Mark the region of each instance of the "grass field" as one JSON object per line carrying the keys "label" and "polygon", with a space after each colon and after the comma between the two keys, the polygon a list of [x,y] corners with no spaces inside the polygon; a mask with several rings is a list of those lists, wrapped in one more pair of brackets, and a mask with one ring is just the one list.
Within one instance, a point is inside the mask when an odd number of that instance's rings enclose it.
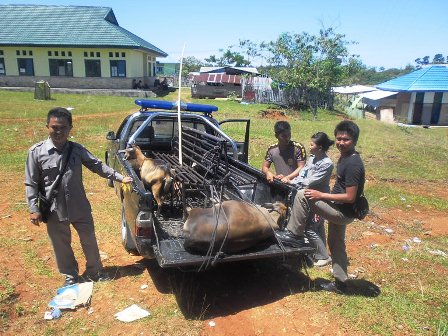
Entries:
{"label": "grass field", "polygon": [[[337,327],[343,333],[377,335],[448,335],[448,292],[445,285],[448,274],[448,258],[435,256],[427,252],[438,250],[448,253],[448,237],[445,231],[438,235],[425,236],[425,224],[413,218],[415,211],[426,216],[427,221],[430,217],[443,218],[448,212],[448,198],[446,190],[448,183],[448,128],[414,128],[400,127],[369,120],[358,120],[361,131],[357,149],[361,152],[366,168],[367,179],[366,190],[373,214],[351,231],[346,245],[358,246],[351,262],[363,268],[372,282],[381,285],[381,295],[375,298],[359,296],[316,296],[314,292],[291,293],[288,305],[293,309],[311,304],[315,313],[328,314],[340,322]],[[46,137],[46,112],[54,106],[73,107],[74,127],[72,132],[73,140],[83,144],[99,157],[103,159],[106,143],[105,135],[108,130],[116,130],[125,116],[137,109],[134,98],[53,94],[51,101],[35,101],[32,93],[0,91],[0,180],[5,191],[0,196],[3,205],[0,212],[0,252],[5,257],[11,250],[18,261],[27,268],[30,280],[22,279],[14,263],[3,261],[0,273],[0,331],[9,332],[23,328],[30,328],[26,334],[58,335],[63,330],[76,334],[86,334],[79,330],[84,327],[92,329],[92,325],[81,320],[62,321],[65,327],[40,323],[31,327],[36,320],[40,320],[47,300],[28,301],[22,291],[32,285],[43,296],[49,297],[52,291],[37,284],[41,281],[49,281],[57,273],[53,264],[48,264],[43,258],[41,250],[50,251],[44,231],[31,242],[16,239],[28,231],[24,200],[23,171],[27,148]],[[266,105],[242,105],[235,101],[193,100],[184,92],[182,100],[217,105],[220,109],[215,115],[218,120],[229,118],[251,118],[250,164],[260,168],[267,147],[274,142],[273,127],[276,120],[262,117],[263,111],[279,109]],[[114,194],[111,190],[104,191],[104,181],[86,172],[85,181],[93,207],[97,233],[103,241],[115,244],[119,239],[118,227],[110,227],[107,223],[116,222],[120,211],[115,199],[105,197]],[[172,307],[177,305],[173,297],[167,297],[165,302],[153,306],[153,318],[139,322],[138,326],[147,326],[153,334],[192,335],[207,335],[201,324],[187,320],[179,313],[172,314]],[[293,139],[308,146],[310,136],[319,130],[331,135],[337,122],[343,118],[343,114],[322,110],[315,121],[308,112],[281,110],[292,125]],[[365,248],[365,232],[381,233],[387,223],[385,218],[394,223],[396,236],[383,239],[376,248]],[[125,302],[127,297],[114,287],[100,287],[98,295],[106,299],[109,295]],[[415,236],[425,237],[424,241],[409,252],[402,251],[403,240]],[[95,321],[96,334],[113,334],[118,325],[113,320],[105,325]],[[310,278],[330,278],[325,270],[311,269]],[[237,139],[242,130],[232,126],[225,131]],[[339,155],[334,147],[328,154],[334,159]],[[176,100],[177,92],[162,98],[168,100]],[[162,326],[164,322],[174,324],[172,329]],[[138,275],[135,280],[140,281],[142,276]]]}

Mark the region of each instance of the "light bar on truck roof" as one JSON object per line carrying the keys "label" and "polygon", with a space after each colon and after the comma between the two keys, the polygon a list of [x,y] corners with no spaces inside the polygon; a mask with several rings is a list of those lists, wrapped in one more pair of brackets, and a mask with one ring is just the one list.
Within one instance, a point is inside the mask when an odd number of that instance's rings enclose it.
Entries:
{"label": "light bar on truck roof", "polygon": [[[173,110],[177,110],[177,102],[173,102],[156,100],[144,100],[138,99],[140,100],[135,100],[135,103],[145,109],[151,108],[154,109]],[[191,103],[181,103],[180,109],[183,111],[200,112],[208,114],[218,110],[218,106],[211,105]]]}

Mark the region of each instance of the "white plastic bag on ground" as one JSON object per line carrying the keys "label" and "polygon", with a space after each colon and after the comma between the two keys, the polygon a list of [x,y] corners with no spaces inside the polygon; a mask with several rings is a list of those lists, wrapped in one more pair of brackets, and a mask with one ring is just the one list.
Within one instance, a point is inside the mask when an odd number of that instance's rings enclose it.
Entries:
{"label": "white plastic bag on ground", "polygon": [[123,322],[130,322],[149,316],[150,314],[149,312],[141,308],[135,304],[133,304],[133,305],[115,314],[114,317],[119,320]]}
{"label": "white plastic bag on ground", "polygon": [[57,295],[49,302],[49,307],[52,307],[62,309],[74,309],[79,306],[85,306],[89,305],[91,299],[93,288],[93,282],[84,282],[60,288],[56,291]]}

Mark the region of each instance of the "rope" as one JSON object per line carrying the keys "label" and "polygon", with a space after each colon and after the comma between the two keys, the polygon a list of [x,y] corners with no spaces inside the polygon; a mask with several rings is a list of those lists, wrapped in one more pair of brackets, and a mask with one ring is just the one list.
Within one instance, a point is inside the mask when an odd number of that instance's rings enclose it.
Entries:
{"label": "rope", "polygon": [[211,198],[214,199],[216,197],[219,207],[218,205],[218,210],[216,206],[217,205],[213,205],[213,216],[215,220],[215,224],[213,230],[210,241],[210,245],[206,253],[204,262],[203,262],[198,270],[198,272],[202,270],[202,268],[207,269],[212,263],[212,267],[216,262],[218,257],[222,254],[222,250],[223,246],[228,234],[230,225],[229,224],[225,211],[223,211],[227,225],[227,231],[222,244],[217,252],[213,258],[212,257],[215,244],[216,240],[216,235],[219,223],[219,218],[222,208],[222,203],[223,187],[222,185],[219,195],[214,186],[210,185],[210,190]]}
{"label": "rope", "polygon": [[[271,217],[266,217],[266,214],[262,211],[258,205],[246,197],[244,198],[246,199],[241,198],[241,202],[242,201],[252,206],[263,215],[269,224],[270,227],[272,231],[274,237],[277,242],[278,246],[279,246],[283,253],[283,260],[285,260],[286,256],[286,254],[285,256],[286,250],[280,238],[278,238],[273,227],[272,223],[273,221]],[[276,212],[280,213],[279,211]]]}

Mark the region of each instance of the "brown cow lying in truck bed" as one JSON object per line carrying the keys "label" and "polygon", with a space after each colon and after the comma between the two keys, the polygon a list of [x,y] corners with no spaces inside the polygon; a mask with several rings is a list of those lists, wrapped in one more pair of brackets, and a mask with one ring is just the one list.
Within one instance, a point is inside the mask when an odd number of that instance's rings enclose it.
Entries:
{"label": "brown cow lying in truck bed", "polygon": [[129,161],[135,171],[139,173],[142,181],[145,185],[150,188],[158,206],[157,211],[157,215],[159,215],[161,208],[164,196],[169,192],[172,181],[172,177],[170,167],[167,165],[157,165],[155,161],[146,157],[138,146],[132,144],[132,148],[126,149],[125,159]]}
{"label": "brown cow lying in truck bed", "polygon": [[[211,251],[215,252],[220,250],[221,246],[225,240],[224,244],[221,251],[229,253],[242,251],[274,235],[274,230],[278,230],[278,222],[286,216],[286,206],[279,202],[273,204],[274,211],[270,212],[265,208],[242,201],[230,200],[221,203],[221,210],[219,204],[214,206],[214,208],[195,208],[191,209],[183,228],[185,239],[184,246],[186,250],[205,254]],[[216,225],[218,217],[218,225]]]}

